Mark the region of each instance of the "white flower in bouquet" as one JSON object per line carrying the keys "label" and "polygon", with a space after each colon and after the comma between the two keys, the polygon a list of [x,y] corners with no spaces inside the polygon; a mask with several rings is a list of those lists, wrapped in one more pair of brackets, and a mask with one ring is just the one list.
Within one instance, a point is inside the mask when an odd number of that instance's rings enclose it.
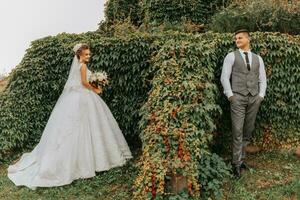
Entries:
{"label": "white flower in bouquet", "polygon": [[89,77],[90,82],[96,81],[97,79],[96,75],[95,74],[91,74],[90,79]]}
{"label": "white flower in bouquet", "polygon": [[93,86],[98,87],[100,86],[103,87],[107,85],[108,85],[108,76],[106,72],[104,71],[100,71],[102,72],[98,72],[92,73],[89,79],[89,81]]}
{"label": "white flower in bouquet", "polygon": [[108,77],[106,72],[99,72],[95,73],[95,74],[97,78],[97,80],[102,81],[104,81],[108,79]]}

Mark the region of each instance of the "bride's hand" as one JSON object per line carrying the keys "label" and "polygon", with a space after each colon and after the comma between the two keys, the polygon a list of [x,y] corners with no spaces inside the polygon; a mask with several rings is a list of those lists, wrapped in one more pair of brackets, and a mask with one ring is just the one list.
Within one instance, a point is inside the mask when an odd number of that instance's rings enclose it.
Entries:
{"label": "bride's hand", "polygon": [[94,92],[98,94],[102,93],[103,92],[102,88],[94,88]]}

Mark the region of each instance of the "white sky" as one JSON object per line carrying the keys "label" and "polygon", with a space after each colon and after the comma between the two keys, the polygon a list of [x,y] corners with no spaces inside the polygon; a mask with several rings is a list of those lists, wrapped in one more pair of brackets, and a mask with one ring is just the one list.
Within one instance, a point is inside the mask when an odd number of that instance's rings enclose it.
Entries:
{"label": "white sky", "polygon": [[0,7],[0,23],[1,27],[0,32],[0,74],[6,74],[19,63],[24,55],[26,49],[30,47],[30,42],[39,38],[51,35],[55,35],[62,32],[73,33],[79,33],[96,30],[100,21],[104,19],[104,6],[105,0],[1,0]]}

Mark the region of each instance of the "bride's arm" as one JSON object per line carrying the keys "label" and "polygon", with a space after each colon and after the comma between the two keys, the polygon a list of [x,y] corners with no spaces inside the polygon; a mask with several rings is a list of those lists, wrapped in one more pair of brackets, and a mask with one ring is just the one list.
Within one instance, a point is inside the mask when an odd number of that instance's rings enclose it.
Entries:
{"label": "bride's arm", "polygon": [[98,94],[101,93],[101,90],[92,86],[87,80],[86,77],[87,70],[87,66],[84,64],[82,64],[80,68],[81,76],[81,81],[82,85],[88,89],[89,89],[93,91]]}

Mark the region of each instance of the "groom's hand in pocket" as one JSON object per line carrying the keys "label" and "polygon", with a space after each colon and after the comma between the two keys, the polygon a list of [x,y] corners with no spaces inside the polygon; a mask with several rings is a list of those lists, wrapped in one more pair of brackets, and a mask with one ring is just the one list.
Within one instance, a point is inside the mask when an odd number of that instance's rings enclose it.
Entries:
{"label": "groom's hand in pocket", "polygon": [[233,94],[232,96],[228,97],[229,102],[232,103],[233,102],[235,98]]}
{"label": "groom's hand in pocket", "polygon": [[264,99],[265,98],[259,95],[258,96],[259,100],[261,103]]}

